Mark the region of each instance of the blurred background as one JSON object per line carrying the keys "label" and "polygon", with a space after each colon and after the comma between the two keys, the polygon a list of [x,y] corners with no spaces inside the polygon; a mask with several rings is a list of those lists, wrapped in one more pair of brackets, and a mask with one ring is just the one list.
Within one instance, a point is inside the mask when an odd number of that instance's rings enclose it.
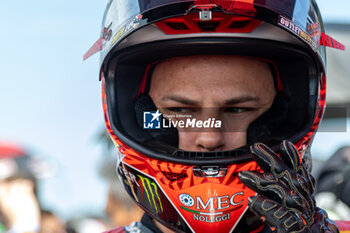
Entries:
{"label": "blurred background", "polygon": [[104,207],[107,200],[108,185],[104,178],[100,176],[98,170],[103,158],[103,146],[99,145],[98,135],[104,128],[101,100],[101,84],[98,80],[99,66],[99,56],[95,55],[83,63],[83,55],[100,36],[102,16],[108,0],[92,1],[70,1],[66,0],[56,1],[33,0],[35,1],[1,1],[0,6],[0,68],[0,142],[10,142],[18,145],[31,154],[50,161],[51,169],[55,170],[54,174],[45,179],[41,179],[38,194],[42,207],[53,211],[61,218],[65,220],[82,215],[104,215]]}
{"label": "blurred background", "polygon": [[[83,62],[82,56],[99,37],[101,29],[101,22],[107,0],[94,1],[68,0],[54,1],[36,0],[32,1],[2,1],[0,5],[0,80],[0,142],[16,144],[32,155],[47,161],[45,179],[41,179],[38,192],[41,205],[46,209],[52,210],[64,221],[83,215],[105,216],[104,207],[107,201],[107,194],[109,189],[108,178],[101,170],[104,161],[113,160],[101,134],[104,128],[101,99],[101,84],[98,80],[99,66],[99,56],[96,55]],[[328,107],[338,108],[347,110],[350,102],[350,2],[346,0],[317,0],[326,24],[326,33],[347,46],[345,53],[328,48]],[[340,115],[329,113],[323,122],[320,132],[315,139],[312,151],[315,159],[316,169],[340,147],[350,144],[349,121],[345,113]]]}

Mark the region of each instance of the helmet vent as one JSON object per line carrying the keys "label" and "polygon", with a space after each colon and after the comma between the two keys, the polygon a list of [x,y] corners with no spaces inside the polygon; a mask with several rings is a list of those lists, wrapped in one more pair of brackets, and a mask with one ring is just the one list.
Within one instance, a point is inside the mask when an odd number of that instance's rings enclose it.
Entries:
{"label": "helmet vent", "polygon": [[168,172],[162,171],[162,172],[168,180],[173,181],[175,181],[186,178],[189,176],[185,173],[178,173]]}
{"label": "helmet vent", "polygon": [[187,25],[185,23],[179,22],[167,22],[167,26],[168,26],[174,30],[178,30],[176,31],[183,30],[187,30],[189,29]]}
{"label": "helmet vent", "polygon": [[241,21],[233,21],[229,26],[229,28],[233,29],[236,28],[244,28],[248,26],[252,21],[248,20],[245,20]]}
{"label": "helmet vent", "polygon": [[243,150],[222,151],[214,152],[202,152],[186,151],[178,150],[174,152],[174,155],[178,157],[193,159],[197,159],[204,158],[202,159],[215,158],[223,158],[238,157],[247,154],[247,152]]}
{"label": "helmet vent", "polygon": [[219,22],[214,22],[210,21],[212,22],[197,22],[197,24],[201,29],[203,31],[215,31],[215,30],[219,24]]}

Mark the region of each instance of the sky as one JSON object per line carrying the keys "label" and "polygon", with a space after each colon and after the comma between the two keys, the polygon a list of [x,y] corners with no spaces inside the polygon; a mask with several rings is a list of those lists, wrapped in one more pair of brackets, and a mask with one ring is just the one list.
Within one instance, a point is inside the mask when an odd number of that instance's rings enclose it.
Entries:
{"label": "sky", "polygon": [[350,15],[349,11],[350,3],[348,0],[331,0],[333,1],[327,0],[316,0],[322,14],[323,18],[325,22],[341,22],[341,23],[345,22],[350,23]]}
{"label": "sky", "polygon": [[[73,1],[63,0],[36,0],[32,1],[3,1],[0,5],[0,107],[0,141],[6,141],[18,143],[33,152],[50,160],[58,168],[55,176],[41,182],[41,199],[44,207],[53,210],[65,219],[87,211],[91,212],[102,213],[106,199],[107,185],[98,174],[97,170],[103,156],[101,146],[96,140],[96,134],[104,127],[101,100],[101,84],[98,80],[99,62],[99,56],[96,55],[83,62],[82,56],[99,37],[102,18],[107,0],[91,1],[77,0]],[[326,22],[350,22],[349,5],[349,0],[318,0]],[[315,141],[316,153],[331,153],[341,142],[332,142],[335,146],[329,146],[326,151],[319,149],[325,142],[330,143],[335,137],[330,140],[321,135]],[[340,137],[349,141],[349,133]]]}

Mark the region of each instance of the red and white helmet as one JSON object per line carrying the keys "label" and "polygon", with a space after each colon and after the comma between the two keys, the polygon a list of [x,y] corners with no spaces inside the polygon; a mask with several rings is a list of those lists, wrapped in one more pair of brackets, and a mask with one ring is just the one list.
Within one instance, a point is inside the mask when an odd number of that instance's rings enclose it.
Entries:
{"label": "red and white helmet", "polygon": [[[104,17],[101,38],[86,54],[85,58],[102,48],[101,76],[103,88],[103,104],[107,129],[119,150],[117,169],[127,191],[134,200],[152,217],[174,231],[183,232],[240,232],[243,228],[247,232],[261,229],[261,223],[258,218],[247,211],[248,197],[256,194],[240,182],[236,174],[243,170],[259,170],[249,153],[249,145],[257,141],[265,143],[277,151],[278,146],[283,139],[293,141],[302,157],[309,148],[323,114],[325,105],[325,45],[342,49],[342,45],[325,34],[321,16],[314,0],[125,0],[121,1],[109,0]],[[248,127],[248,145],[231,151],[201,152],[182,150],[178,148],[178,137],[176,129],[147,130],[143,127],[145,112],[157,111],[150,98],[143,98],[147,93],[147,84],[152,69],[156,63],[167,58],[194,55],[236,55],[260,58],[270,63],[275,71],[275,80],[278,98],[270,109]]]}
{"label": "red and white helmet", "polygon": [[27,179],[33,180],[35,183],[37,179],[45,178],[53,175],[55,169],[50,162],[41,158],[32,155],[26,150],[20,146],[12,143],[4,142],[0,142],[0,181],[6,179],[14,179],[18,178]]}

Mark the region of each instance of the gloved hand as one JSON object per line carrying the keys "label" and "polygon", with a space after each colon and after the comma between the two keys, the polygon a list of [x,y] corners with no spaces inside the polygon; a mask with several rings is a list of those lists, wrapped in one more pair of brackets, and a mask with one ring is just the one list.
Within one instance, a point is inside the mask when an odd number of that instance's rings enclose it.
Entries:
{"label": "gloved hand", "polygon": [[251,147],[251,151],[254,155],[257,163],[265,173],[245,171],[239,172],[239,178],[246,186],[255,191],[257,195],[249,198],[249,207],[252,212],[261,217],[274,231],[279,233],[286,232],[316,233],[320,232],[325,233],[335,233],[339,231],[334,222],[328,218],[327,213],[315,205],[314,195],[314,187],[315,181],[308,170],[301,164],[298,152],[292,143],[284,140],[281,146],[281,154],[279,158],[272,150],[262,143],[256,143]]}

